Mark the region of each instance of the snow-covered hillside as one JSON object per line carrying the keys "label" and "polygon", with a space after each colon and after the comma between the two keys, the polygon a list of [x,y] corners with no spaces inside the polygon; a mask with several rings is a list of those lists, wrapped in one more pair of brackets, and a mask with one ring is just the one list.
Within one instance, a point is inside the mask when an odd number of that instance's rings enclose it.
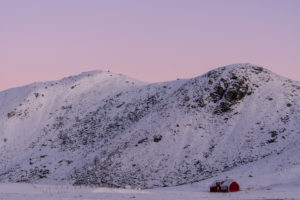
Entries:
{"label": "snow-covered hillside", "polygon": [[127,185],[149,188],[153,187],[172,186],[198,181],[229,171],[236,170],[244,166],[258,164],[260,169],[245,167],[243,173],[253,176],[261,170],[283,171],[300,167],[300,144],[300,83],[278,76],[263,68],[249,64],[238,64],[219,68],[196,78],[151,84],[144,83],[121,75],[99,71],[85,73],[53,82],[39,83],[0,92],[0,182],[70,183],[75,184],[95,184],[119,187]]}

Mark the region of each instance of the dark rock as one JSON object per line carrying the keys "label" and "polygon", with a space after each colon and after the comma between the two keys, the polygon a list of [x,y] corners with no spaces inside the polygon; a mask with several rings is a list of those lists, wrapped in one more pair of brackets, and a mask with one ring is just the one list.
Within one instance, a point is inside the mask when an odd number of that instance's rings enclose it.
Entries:
{"label": "dark rock", "polygon": [[161,141],[162,137],[162,135],[157,135],[153,137],[153,141],[156,142],[157,142]]}

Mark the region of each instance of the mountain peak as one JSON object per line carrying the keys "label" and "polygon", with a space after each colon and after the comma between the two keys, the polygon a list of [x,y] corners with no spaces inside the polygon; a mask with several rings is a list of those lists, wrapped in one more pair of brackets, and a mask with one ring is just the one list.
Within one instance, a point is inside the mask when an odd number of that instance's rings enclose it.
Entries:
{"label": "mountain peak", "polygon": [[111,75],[119,75],[120,77],[120,74],[116,74],[108,71],[98,70],[94,70],[90,71],[82,72],[80,74],[74,75],[69,76],[62,79],[63,80],[71,80],[69,79],[73,80],[77,80],[88,77],[100,76]]}
{"label": "mountain peak", "polygon": [[233,64],[220,67],[210,71],[206,73],[206,74],[221,73],[252,73],[259,74],[263,72],[267,73],[271,73],[270,71],[260,66],[249,63],[236,63],[238,64]]}
{"label": "mountain peak", "polygon": [[109,71],[98,70],[95,70],[91,71],[83,72],[77,75],[73,75],[68,77],[66,77],[56,82],[66,83],[70,83],[72,84],[76,82],[77,83],[84,81],[82,82],[90,82],[90,84],[93,84],[105,82],[111,82],[111,83],[115,82],[115,84],[123,82],[134,82],[138,84],[145,84],[141,81],[137,80],[133,78],[128,77],[124,75],[111,72],[108,70]]}
{"label": "mountain peak", "polygon": [[[260,66],[248,63],[241,63],[239,64],[233,64],[217,68],[206,73],[203,76],[208,78],[210,83],[218,81],[218,82],[226,80],[226,82],[231,83],[229,82],[234,82],[237,80],[242,79],[246,81],[255,85],[259,85],[264,84],[272,80],[280,81],[283,80],[287,80],[287,79],[276,74],[267,69]],[[202,76],[198,77],[201,78]]]}

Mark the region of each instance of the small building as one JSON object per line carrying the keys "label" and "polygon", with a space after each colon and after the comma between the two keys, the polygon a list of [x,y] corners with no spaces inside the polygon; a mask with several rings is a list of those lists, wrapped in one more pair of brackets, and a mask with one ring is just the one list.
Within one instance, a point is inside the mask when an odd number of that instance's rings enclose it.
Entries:
{"label": "small building", "polygon": [[240,188],[237,182],[232,179],[226,179],[222,180],[217,180],[213,182],[210,186],[210,192],[235,192],[240,190]]}

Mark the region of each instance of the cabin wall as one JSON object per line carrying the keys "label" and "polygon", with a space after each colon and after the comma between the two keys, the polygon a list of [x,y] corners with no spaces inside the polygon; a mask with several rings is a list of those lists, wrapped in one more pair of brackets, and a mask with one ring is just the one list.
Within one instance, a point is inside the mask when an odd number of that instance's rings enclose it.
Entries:
{"label": "cabin wall", "polygon": [[229,188],[229,192],[232,192],[239,191],[239,185],[235,182],[234,182],[230,184]]}

